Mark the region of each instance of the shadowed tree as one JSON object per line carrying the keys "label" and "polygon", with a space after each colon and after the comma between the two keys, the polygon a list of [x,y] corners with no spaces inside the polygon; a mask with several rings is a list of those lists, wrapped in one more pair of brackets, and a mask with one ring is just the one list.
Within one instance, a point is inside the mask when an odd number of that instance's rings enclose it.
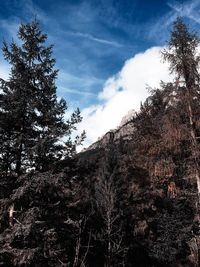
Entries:
{"label": "shadowed tree", "polygon": [[199,82],[200,78],[198,70],[200,59],[198,53],[198,46],[200,43],[198,36],[194,33],[190,32],[188,28],[180,17],[174,22],[174,25],[168,45],[169,45],[168,49],[163,52],[164,59],[170,63],[170,71],[176,75],[177,81],[177,87],[181,87],[185,92],[185,97],[181,100],[185,102],[185,103],[189,124],[191,145],[192,159],[194,163],[195,174],[197,183],[198,193],[200,193],[200,173],[198,160],[199,154],[198,144],[196,139],[195,126],[196,120],[194,112],[194,107],[197,107],[199,102]]}
{"label": "shadowed tree", "polygon": [[5,141],[1,145],[3,168],[6,172],[13,170],[19,175],[25,169],[32,167],[37,170],[43,171],[48,169],[50,164],[66,156],[71,156],[74,152],[77,144],[82,141],[84,134],[79,137],[77,136],[74,142],[70,138],[71,134],[76,128],[76,124],[81,121],[80,111],[77,109],[72,115],[70,119],[66,121],[64,117],[67,107],[66,101],[62,99],[58,101],[56,94],[56,81],[58,70],[54,70],[55,60],[52,56],[52,46],[47,46],[45,43],[47,39],[47,35],[42,33],[36,20],[29,24],[21,24],[18,33],[18,37],[22,44],[19,45],[13,41],[9,46],[5,41],[3,47],[4,58],[10,63],[11,67],[10,78],[6,81],[1,79],[3,93],[1,93],[1,112],[0,116],[1,132],[1,139]]}
{"label": "shadowed tree", "polygon": [[115,150],[113,140],[107,147],[107,153],[105,157],[105,161],[100,170],[99,175],[95,184],[95,206],[97,207],[98,213],[101,219],[102,223],[100,234],[100,240],[104,248],[104,267],[121,266],[125,266],[125,256],[128,250],[124,242],[125,236],[123,221],[122,219],[124,210],[120,206],[120,201],[123,201],[122,193],[122,189],[119,183],[116,172],[117,168],[117,151]]}

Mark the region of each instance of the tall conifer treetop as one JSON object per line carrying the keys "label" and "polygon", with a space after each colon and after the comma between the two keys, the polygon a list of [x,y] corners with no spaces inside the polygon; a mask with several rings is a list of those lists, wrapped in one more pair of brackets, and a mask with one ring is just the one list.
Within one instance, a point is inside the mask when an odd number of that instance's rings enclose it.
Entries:
{"label": "tall conifer treetop", "polygon": [[[6,149],[4,146],[2,155],[3,167],[7,173],[9,171],[14,171],[19,174],[25,169],[32,167],[39,170],[46,170],[51,163],[64,157],[73,155],[76,145],[82,141],[84,134],[79,137],[73,142],[70,137],[72,131],[76,129],[76,124],[81,121],[80,111],[78,109],[74,112],[69,120],[65,121],[64,117],[67,106],[65,99],[57,100],[55,82],[58,74],[58,70],[54,69],[55,64],[55,60],[52,56],[52,50],[53,46],[47,46],[45,43],[48,35],[42,33],[36,20],[28,24],[23,24],[19,27],[18,36],[22,43],[21,46],[14,42],[9,45],[5,42],[3,44],[3,50],[4,58],[11,64],[11,72],[8,81],[1,79],[3,91],[1,98],[3,109],[1,119],[1,125],[10,125],[10,135],[5,133],[6,129],[5,126],[1,133],[6,139]],[[64,139],[67,142],[60,141]],[[9,114],[8,118],[6,114]]]}
{"label": "tall conifer treetop", "polygon": [[168,43],[168,50],[163,53],[164,57],[170,64],[170,71],[177,74],[179,78],[183,78],[189,87],[191,83],[199,83],[199,78],[198,67],[200,62],[200,58],[198,54],[198,45],[200,44],[200,40],[195,32],[191,32],[180,16],[174,23],[169,42]]}
{"label": "tall conifer treetop", "polygon": [[181,89],[184,93],[181,100],[185,103],[185,107],[187,114],[188,124],[188,128],[190,132],[190,138],[191,146],[190,146],[194,171],[194,176],[196,180],[199,195],[200,197],[200,177],[199,154],[199,146],[197,140],[198,138],[195,127],[196,123],[199,118],[198,113],[196,109],[200,110],[199,109],[199,103],[200,99],[199,90],[199,86],[200,76],[198,71],[199,67],[200,58],[198,54],[198,48],[200,41],[198,37],[194,32],[190,32],[188,28],[184,22],[183,22],[182,18],[178,17],[174,24],[173,28],[169,42],[169,46],[168,50],[165,50],[163,54],[165,59],[170,63],[170,68],[171,72],[176,74],[177,78],[177,89]]}

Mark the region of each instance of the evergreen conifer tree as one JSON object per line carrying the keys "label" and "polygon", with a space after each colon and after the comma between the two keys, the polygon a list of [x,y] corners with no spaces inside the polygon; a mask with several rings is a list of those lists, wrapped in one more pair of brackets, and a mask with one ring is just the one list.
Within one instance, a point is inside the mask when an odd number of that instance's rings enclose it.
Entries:
{"label": "evergreen conifer tree", "polygon": [[199,112],[200,90],[199,86],[200,76],[198,71],[200,60],[198,53],[198,47],[200,43],[200,39],[198,37],[195,32],[190,32],[189,29],[182,19],[183,18],[178,17],[174,24],[173,28],[168,45],[168,49],[163,52],[164,59],[170,63],[170,69],[172,74],[173,72],[176,76],[176,85],[177,89],[184,91],[182,95],[182,100],[185,104],[185,109],[187,113],[188,123],[188,127],[190,132],[190,136],[192,159],[194,166],[195,173],[197,184],[198,192],[200,195],[200,171],[198,159],[199,155],[199,150],[196,133],[195,126],[197,118],[196,113],[198,116]]}
{"label": "evergreen conifer tree", "polygon": [[[66,101],[62,98],[59,102],[56,95],[56,86],[55,82],[59,71],[54,69],[55,64],[55,60],[52,56],[52,47],[45,44],[48,35],[42,33],[36,20],[27,24],[22,24],[19,28],[18,37],[23,45],[19,45],[13,41],[9,46],[5,41],[3,44],[3,50],[4,58],[11,64],[11,72],[8,81],[1,79],[1,86],[3,91],[0,96],[1,106],[0,120],[1,130],[1,168],[6,172],[13,170],[19,175],[23,170],[31,167],[44,172],[53,161],[61,159],[64,156],[70,156],[74,153],[76,145],[82,140],[84,134],[79,137],[73,142],[70,138],[72,131],[76,129],[76,124],[81,121],[80,111],[78,109],[72,114],[70,119],[65,121],[64,117],[67,106]],[[60,140],[65,137],[65,144]]]}

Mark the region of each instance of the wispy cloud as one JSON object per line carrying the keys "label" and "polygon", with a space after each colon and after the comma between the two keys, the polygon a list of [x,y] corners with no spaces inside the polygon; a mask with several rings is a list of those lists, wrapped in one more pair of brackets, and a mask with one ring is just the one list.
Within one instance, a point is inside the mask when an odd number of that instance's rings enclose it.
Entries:
{"label": "wispy cloud", "polygon": [[8,24],[8,21],[4,19],[0,19],[0,24],[3,31],[7,33],[5,34],[10,36],[8,37],[16,37],[17,32],[19,24],[16,20],[12,20],[12,21],[10,20]]}
{"label": "wispy cloud", "polygon": [[148,38],[159,44],[162,43],[164,44],[167,38],[167,37],[169,30],[170,27],[177,16],[173,11],[170,11],[159,19],[154,22],[151,22],[151,25],[148,25],[149,33],[148,31],[147,38]]}
{"label": "wispy cloud", "polygon": [[190,20],[190,22],[194,22],[200,24],[200,1],[198,0],[184,1],[175,1],[171,0],[166,3],[166,5],[171,9],[157,20],[152,22],[148,25],[148,29],[150,29],[148,34],[148,38],[155,41],[155,39],[159,45],[162,41],[164,45],[165,40],[167,40],[170,28],[177,16],[180,16]]}
{"label": "wispy cloud", "polygon": [[92,92],[80,90],[72,89],[71,88],[59,87],[59,91],[61,91],[61,90],[66,93],[81,95],[86,96],[96,96],[98,95]]}
{"label": "wispy cloud", "polygon": [[186,17],[200,24],[200,4],[199,0],[195,0],[191,1],[187,1],[186,3],[181,3],[177,1],[172,1],[167,3],[170,8],[178,15],[181,16]]}
{"label": "wispy cloud", "polygon": [[95,36],[91,34],[79,32],[68,32],[69,34],[79,37],[85,38],[89,40],[93,41],[107,45],[115,46],[116,47],[122,47],[123,45],[115,41],[112,41],[100,38]]}
{"label": "wispy cloud", "polygon": [[[72,74],[68,72],[61,70],[59,73],[59,77],[64,83],[76,85],[81,85],[81,87],[90,87],[96,85],[101,85],[103,82],[103,80],[95,77],[93,76],[84,76],[79,73],[78,75]],[[81,67],[84,68],[84,65]]]}

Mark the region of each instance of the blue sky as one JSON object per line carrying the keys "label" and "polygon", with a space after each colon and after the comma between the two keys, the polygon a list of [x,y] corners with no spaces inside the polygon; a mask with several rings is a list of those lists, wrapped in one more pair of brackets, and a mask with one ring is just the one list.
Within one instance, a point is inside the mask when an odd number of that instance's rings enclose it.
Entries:
{"label": "blue sky", "polygon": [[[163,47],[166,43],[172,23],[177,15],[182,15],[195,31],[199,31],[200,21],[200,2],[196,0],[190,1],[140,0],[31,0],[0,0],[1,5],[0,14],[0,40],[6,39],[9,43],[12,38],[16,39],[17,28],[21,22],[29,22],[36,16],[40,22],[42,30],[48,34],[48,43],[54,43],[54,55],[57,61],[56,66],[60,71],[58,77],[57,83],[58,87],[58,95],[65,98],[72,108],[78,106],[85,112],[86,116],[94,112],[98,113],[97,108],[102,111],[107,103],[108,98],[105,94],[110,95],[113,90],[117,92],[125,90],[123,87],[113,89],[108,86],[109,81],[116,82],[118,75],[129,60],[153,47]],[[6,72],[8,68],[0,55],[1,65],[0,71]]]}

